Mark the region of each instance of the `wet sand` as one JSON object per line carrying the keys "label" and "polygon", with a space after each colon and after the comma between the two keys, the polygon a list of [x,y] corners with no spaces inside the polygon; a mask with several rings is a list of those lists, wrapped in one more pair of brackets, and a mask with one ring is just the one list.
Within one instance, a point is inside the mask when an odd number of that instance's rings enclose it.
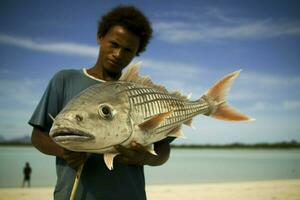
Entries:
{"label": "wet sand", "polygon": [[[169,185],[148,185],[146,188],[147,195],[149,200],[196,200],[200,199],[219,200],[300,200],[300,179],[296,179],[294,180],[259,181],[253,182],[227,183],[199,184]],[[0,200],[38,200],[42,199],[47,200],[53,199],[53,188],[35,188],[0,188]]]}

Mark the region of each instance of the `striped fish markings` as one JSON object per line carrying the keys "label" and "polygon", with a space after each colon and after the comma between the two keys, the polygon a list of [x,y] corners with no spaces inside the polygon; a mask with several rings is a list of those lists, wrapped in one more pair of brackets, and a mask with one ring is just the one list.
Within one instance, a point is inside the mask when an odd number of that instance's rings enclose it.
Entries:
{"label": "striped fish markings", "polygon": [[[219,81],[212,87],[198,100],[192,101],[178,92],[170,93],[162,86],[153,84],[149,77],[138,76],[139,65],[132,65],[122,76],[119,81],[102,83],[91,86],[72,99],[56,117],[54,120],[50,133],[51,138],[57,143],[63,147],[72,151],[97,153],[104,154],[104,159],[105,163],[109,169],[113,169],[113,159],[118,153],[114,147],[116,145],[121,145],[129,148],[133,141],[139,143],[144,146],[148,146],[169,136],[175,137],[179,137],[183,136],[181,129],[182,124],[191,126],[192,118],[197,115],[201,114],[224,120],[235,121],[252,121],[249,117],[235,110],[226,103],[225,97],[234,79],[238,76],[240,71],[233,72]],[[154,155],[155,152],[149,148]]]}

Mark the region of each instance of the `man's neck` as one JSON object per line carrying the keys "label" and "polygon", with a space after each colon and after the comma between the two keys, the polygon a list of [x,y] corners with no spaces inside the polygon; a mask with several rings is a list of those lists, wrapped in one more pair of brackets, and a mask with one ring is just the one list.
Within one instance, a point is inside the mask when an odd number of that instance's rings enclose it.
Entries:
{"label": "man's neck", "polygon": [[107,81],[115,81],[119,79],[121,75],[121,73],[112,73],[108,71],[107,71],[102,67],[96,64],[92,68],[88,69],[87,68],[87,73],[92,76],[98,79],[104,80]]}

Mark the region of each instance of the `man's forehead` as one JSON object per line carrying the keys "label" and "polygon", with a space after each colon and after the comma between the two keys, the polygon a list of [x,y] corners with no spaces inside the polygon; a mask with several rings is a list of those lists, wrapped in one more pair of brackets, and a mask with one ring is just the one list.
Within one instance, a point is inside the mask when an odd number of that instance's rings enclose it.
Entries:
{"label": "man's forehead", "polygon": [[125,28],[121,26],[117,25],[118,26],[113,26],[108,32],[105,36],[106,37],[111,40],[113,40],[117,42],[122,44],[123,45],[129,46],[137,44],[139,41],[139,37],[130,31]]}

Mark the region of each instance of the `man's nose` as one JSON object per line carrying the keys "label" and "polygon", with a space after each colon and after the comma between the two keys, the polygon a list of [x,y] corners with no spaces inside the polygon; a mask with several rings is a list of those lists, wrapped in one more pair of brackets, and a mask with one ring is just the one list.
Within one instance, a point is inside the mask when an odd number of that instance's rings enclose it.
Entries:
{"label": "man's nose", "polygon": [[113,53],[113,56],[116,58],[120,57],[121,53],[121,48],[116,48]]}

